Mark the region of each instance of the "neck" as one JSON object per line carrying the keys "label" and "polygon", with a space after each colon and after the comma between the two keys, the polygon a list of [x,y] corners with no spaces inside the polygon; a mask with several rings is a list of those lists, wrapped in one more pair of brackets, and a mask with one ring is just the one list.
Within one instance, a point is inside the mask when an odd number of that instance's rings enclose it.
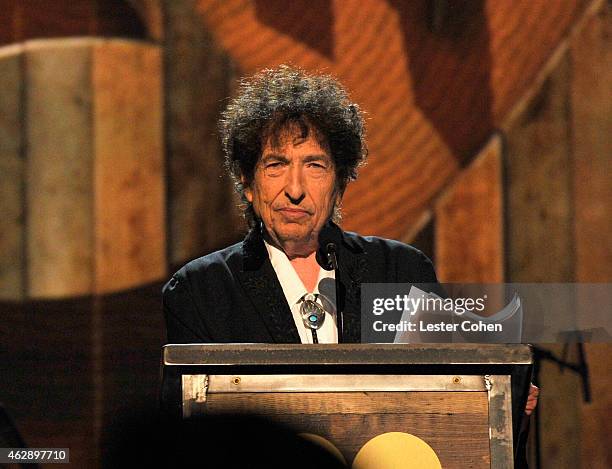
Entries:
{"label": "neck", "polygon": [[318,247],[316,243],[309,245],[305,245],[301,243],[294,243],[291,242],[282,244],[280,247],[286,254],[290,261],[297,261],[311,258],[315,259],[316,251]]}
{"label": "neck", "polygon": [[282,242],[269,235],[269,234],[264,228],[264,237],[267,242],[272,245],[283,251],[292,262],[297,259],[306,259],[312,256],[315,260],[315,254],[318,248],[317,236],[316,238],[305,241],[301,240],[297,241],[289,240]]}
{"label": "neck", "polygon": [[302,281],[306,289],[311,292],[315,289],[317,280],[319,275],[320,267],[316,260],[316,253],[314,252],[306,257],[295,257],[294,259],[290,259],[291,264]]}

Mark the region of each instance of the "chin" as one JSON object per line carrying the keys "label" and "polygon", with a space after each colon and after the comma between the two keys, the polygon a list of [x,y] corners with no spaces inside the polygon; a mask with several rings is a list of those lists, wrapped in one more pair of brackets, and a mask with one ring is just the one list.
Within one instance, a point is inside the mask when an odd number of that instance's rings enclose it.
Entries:
{"label": "chin", "polygon": [[283,230],[279,232],[279,239],[284,242],[288,241],[291,242],[297,242],[301,241],[308,242],[311,237],[311,231],[303,229],[304,228],[300,227],[302,229],[291,229]]}

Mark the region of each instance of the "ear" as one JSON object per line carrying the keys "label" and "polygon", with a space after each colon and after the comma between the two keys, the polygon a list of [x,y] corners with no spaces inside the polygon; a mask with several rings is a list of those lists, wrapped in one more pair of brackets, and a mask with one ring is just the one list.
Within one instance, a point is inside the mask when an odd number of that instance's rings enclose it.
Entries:
{"label": "ear", "polygon": [[244,189],[244,193],[245,197],[249,203],[253,203],[253,194],[249,184],[247,184],[246,179],[243,174],[240,177],[241,183]]}

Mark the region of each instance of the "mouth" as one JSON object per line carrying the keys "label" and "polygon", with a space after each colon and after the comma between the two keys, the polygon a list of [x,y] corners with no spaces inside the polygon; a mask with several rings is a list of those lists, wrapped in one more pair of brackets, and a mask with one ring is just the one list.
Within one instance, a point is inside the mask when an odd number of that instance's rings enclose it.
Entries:
{"label": "mouth", "polygon": [[292,208],[286,207],[288,208],[281,208],[276,210],[286,218],[291,219],[300,219],[312,215],[308,210],[297,208]]}

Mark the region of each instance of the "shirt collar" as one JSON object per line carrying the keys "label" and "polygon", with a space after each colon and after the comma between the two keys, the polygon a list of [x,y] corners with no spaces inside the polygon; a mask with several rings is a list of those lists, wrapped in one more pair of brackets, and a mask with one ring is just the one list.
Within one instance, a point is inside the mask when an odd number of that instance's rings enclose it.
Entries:
{"label": "shirt collar", "polygon": [[276,273],[286,298],[290,306],[295,304],[308,292],[289,260],[285,253],[281,250],[264,240],[265,246],[269,256],[272,265]]}
{"label": "shirt collar", "polygon": [[[272,266],[275,271],[288,303],[291,306],[299,302],[304,295],[309,293],[299,276],[292,265],[286,254],[281,250],[264,240],[264,243],[270,259]],[[319,268],[318,276],[315,288],[313,293],[319,293],[319,285],[322,279],[327,277],[334,278],[334,272]]]}

